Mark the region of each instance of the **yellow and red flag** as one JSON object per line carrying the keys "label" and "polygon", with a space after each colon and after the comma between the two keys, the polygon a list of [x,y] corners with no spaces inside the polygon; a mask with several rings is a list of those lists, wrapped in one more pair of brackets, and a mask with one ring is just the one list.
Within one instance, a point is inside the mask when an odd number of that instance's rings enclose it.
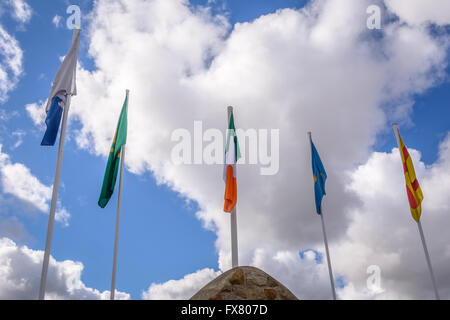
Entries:
{"label": "yellow and red flag", "polygon": [[418,223],[421,215],[421,203],[424,197],[418,181],[416,176],[412,160],[407,149],[402,140],[399,133],[398,134],[399,144],[405,176],[407,194],[410,206],[410,209],[413,217]]}

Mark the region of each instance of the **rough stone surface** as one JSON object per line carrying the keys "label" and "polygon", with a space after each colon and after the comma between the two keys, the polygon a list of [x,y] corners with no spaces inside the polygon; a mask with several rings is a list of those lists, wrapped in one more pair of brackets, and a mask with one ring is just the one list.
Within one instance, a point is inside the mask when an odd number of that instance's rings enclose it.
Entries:
{"label": "rough stone surface", "polygon": [[288,289],[276,280],[266,273],[258,268],[245,266],[232,269],[224,273],[208,284],[193,296],[190,300],[298,300]]}

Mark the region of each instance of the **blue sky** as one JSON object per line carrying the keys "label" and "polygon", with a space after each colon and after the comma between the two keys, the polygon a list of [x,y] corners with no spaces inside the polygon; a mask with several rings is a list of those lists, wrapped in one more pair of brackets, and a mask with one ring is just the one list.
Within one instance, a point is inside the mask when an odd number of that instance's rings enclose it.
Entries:
{"label": "blue sky", "polygon": [[[196,202],[189,202],[163,185],[158,186],[151,175],[137,176],[126,171],[124,177],[123,211],[121,223],[117,282],[119,290],[129,292],[134,299],[139,299],[146,284],[180,278],[186,274],[206,267],[217,269],[217,253],[214,246],[215,234],[204,229],[195,217]],[[70,46],[72,31],[65,28],[56,28],[52,21],[55,15],[66,17],[67,1],[35,1],[30,3],[34,12],[33,18],[23,31],[17,28],[17,23],[4,14],[5,26],[14,33],[24,50],[24,75],[3,108],[8,113],[19,113],[7,122],[1,140],[14,162],[22,162],[47,185],[52,185],[57,148],[40,147],[42,133],[35,129],[24,108],[26,104],[46,99],[54,74],[59,66],[59,57],[64,56]],[[69,227],[65,228],[57,225],[54,232],[51,255],[58,260],[68,260],[83,261],[84,267],[82,279],[86,285],[103,291],[110,289],[117,198],[115,194],[106,209],[102,210],[97,205],[106,159],[92,156],[78,149],[73,140],[67,140],[65,148],[61,189],[59,195],[72,216]],[[264,1],[252,2],[228,1],[227,7],[233,23],[249,21],[280,8],[300,6],[303,1]],[[45,214],[31,217],[24,217],[27,235],[20,243],[39,250],[45,249],[45,240],[48,218]],[[7,133],[17,129],[25,130],[26,134],[23,144],[18,149],[8,150],[17,141]],[[86,43],[81,42],[79,60],[86,67],[93,67],[87,52]],[[69,3],[79,5],[83,13],[92,10],[91,1],[73,1]],[[196,1],[192,3],[204,5],[206,1]],[[135,252],[144,252],[139,257]]]}
{"label": "blue sky", "polygon": [[[131,299],[141,299],[142,293],[153,283],[163,283],[172,279],[181,279],[186,275],[205,268],[219,270],[219,254],[215,244],[217,237],[216,233],[203,227],[196,214],[200,207],[196,201],[174,191],[170,186],[157,183],[152,173],[134,174],[127,170],[124,175],[124,182],[118,263],[117,290],[131,294]],[[92,10],[92,1],[66,1],[62,0],[42,1],[27,1],[34,11],[31,20],[26,23],[17,22],[8,12],[10,8],[5,6],[0,17],[0,24],[16,39],[23,51],[23,71],[15,88],[8,93],[8,99],[0,105],[2,119],[0,125],[0,143],[12,162],[24,164],[45,186],[52,186],[57,148],[40,147],[43,131],[35,125],[25,108],[27,104],[42,102],[47,98],[54,75],[60,63],[59,58],[66,53],[71,43],[72,31],[65,28],[66,9],[69,4],[79,5],[83,13],[82,26],[90,24],[88,13]],[[100,209],[97,203],[107,159],[79,147],[76,141],[77,132],[83,128],[78,120],[70,123],[65,148],[59,199],[62,205],[71,215],[68,227],[57,222],[54,231],[51,254],[58,261],[70,260],[83,262],[84,268],[81,279],[86,286],[103,291],[110,289],[114,233],[117,201],[116,192],[106,209]],[[432,165],[437,160],[439,147],[450,131],[450,84],[448,76],[450,70],[446,67],[446,74],[436,85],[422,93],[414,95],[409,121],[400,128],[402,136],[408,147],[418,150],[422,153],[422,161],[427,165]],[[34,250],[44,250],[48,216],[3,190],[0,219],[17,218],[22,228],[15,238],[11,233],[0,233],[0,237],[9,237],[20,245],[25,245]],[[281,8],[301,8],[307,2],[302,0],[251,1],[217,0],[213,7],[213,13],[225,13],[231,25],[254,20],[260,16],[272,13]],[[371,150],[389,153],[396,145],[395,136],[387,125],[376,134],[376,142]],[[87,70],[96,70],[95,60],[88,52],[89,44],[87,37],[81,41],[79,57],[80,65]],[[57,27],[51,22],[56,14],[62,17],[61,27]],[[204,5],[210,1],[192,0],[193,5]],[[319,252],[315,260],[319,264],[324,260]],[[299,256],[309,249],[301,247]],[[119,99],[115,111],[123,104]],[[24,140],[16,147],[19,137]]]}
{"label": "blue sky", "polygon": [[[196,203],[189,203],[165,186],[157,186],[151,175],[139,176],[125,172],[120,244],[117,282],[119,290],[131,293],[133,298],[139,299],[144,288],[143,283],[162,282],[205,267],[217,268],[217,255],[214,248],[214,234],[203,229],[195,217]],[[42,133],[35,129],[24,108],[27,103],[46,99],[55,73],[60,64],[59,57],[64,56],[70,46],[72,31],[62,28],[56,28],[52,23],[52,18],[56,15],[66,16],[67,1],[36,1],[32,4],[35,15],[24,31],[16,31],[13,20],[8,23],[24,50],[24,66],[25,74],[2,108],[8,113],[18,112],[7,124],[2,133],[1,141],[13,161],[24,163],[45,185],[52,185],[58,147],[48,148],[41,147]],[[106,209],[100,209],[97,204],[106,163],[106,159],[95,157],[79,150],[73,140],[66,141],[60,193],[59,197],[72,215],[69,227],[55,226],[51,255],[58,260],[71,260],[82,261],[85,266],[82,279],[88,286],[97,288],[102,291],[110,289],[117,198],[116,193]],[[44,250],[48,216],[43,214],[24,218],[27,235],[20,243],[27,244],[30,248]],[[18,129],[24,130],[26,134],[23,144],[15,150],[8,149],[17,141],[7,133]],[[81,43],[79,60],[89,66],[86,44]],[[81,6],[83,12],[91,9],[90,1],[70,2]],[[145,253],[138,257],[134,253],[138,251]],[[165,253],[176,251],[177,255]],[[162,258],[166,263],[160,264]],[[179,235],[184,235],[180,240]]]}
{"label": "blue sky", "polygon": [[[125,172],[117,282],[119,290],[129,292],[134,299],[139,299],[146,284],[180,278],[186,274],[206,267],[217,269],[217,253],[214,246],[215,234],[204,229],[195,217],[196,202],[188,202],[165,186],[158,186],[152,175],[139,176]],[[102,210],[97,205],[106,159],[92,156],[78,149],[73,140],[66,141],[62,174],[62,186],[59,196],[72,215],[69,228],[56,225],[52,245],[52,256],[58,260],[68,260],[83,261],[84,267],[82,279],[86,285],[103,291],[110,289],[112,258],[117,200],[116,193],[106,209]],[[35,15],[24,31],[19,30],[14,33],[25,51],[24,66],[26,74],[3,107],[8,112],[20,113],[8,122],[8,131],[20,128],[28,132],[22,145],[9,153],[14,161],[23,163],[47,185],[52,185],[57,148],[40,148],[41,133],[35,129],[25,130],[33,127],[31,119],[27,115],[23,105],[45,99],[55,72],[59,66],[59,57],[64,56],[71,43],[71,31],[64,28],[55,28],[51,21],[56,14],[66,18],[67,1],[42,2],[38,1],[32,4]],[[252,2],[228,1],[227,6],[231,22],[245,22],[286,7],[299,7],[303,1],[264,1]],[[28,236],[23,243],[34,249],[44,249],[48,217],[45,215],[24,220]],[[79,57],[80,62],[89,68],[93,64],[87,53],[86,43],[81,43]],[[69,3],[79,5],[83,12],[89,12],[92,8],[90,1],[73,1]],[[14,137],[8,139],[6,131],[2,138],[5,148],[15,143]],[[14,21],[4,24],[15,30]],[[146,253],[136,257],[135,252]],[[206,1],[194,1],[201,5]],[[76,168],[83,169],[81,174]]]}

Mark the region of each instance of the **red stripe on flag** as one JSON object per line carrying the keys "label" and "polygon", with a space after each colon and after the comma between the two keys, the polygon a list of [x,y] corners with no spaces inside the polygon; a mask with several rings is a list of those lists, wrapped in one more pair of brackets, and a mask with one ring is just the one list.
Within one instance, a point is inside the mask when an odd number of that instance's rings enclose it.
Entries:
{"label": "red stripe on flag", "polygon": [[410,205],[411,208],[413,209],[417,209],[418,205],[414,196],[410,189],[406,186],[408,198]]}
{"label": "red stripe on flag", "polygon": [[405,145],[402,150],[404,161],[403,163],[404,173],[407,173],[408,172],[407,163],[406,165],[407,161],[407,160],[409,156],[408,150],[407,149]]}
{"label": "red stripe on flag", "polygon": [[408,150],[407,150],[406,146],[404,146],[402,151],[403,151],[404,158],[405,162],[406,162],[406,161],[410,155],[409,154]]}
{"label": "red stripe on flag", "polygon": [[413,190],[416,191],[417,191],[418,187],[419,189],[420,187],[419,183],[417,179],[416,178],[412,184]]}

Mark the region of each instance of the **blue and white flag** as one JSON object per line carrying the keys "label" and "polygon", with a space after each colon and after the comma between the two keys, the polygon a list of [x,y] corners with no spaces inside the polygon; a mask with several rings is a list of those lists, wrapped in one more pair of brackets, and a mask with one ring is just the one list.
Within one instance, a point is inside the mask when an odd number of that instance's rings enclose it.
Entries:
{"label": "blue and white flag", "polygon": [[68,97],[77,94],[76,81],[76,72],[78,55],[78,51],[80,39],[80,30],[76,29],[74,33],[72,46],[63,61],[55,76],[49,98],[48,97],[46,108],[47,117],[45,121],[47,128],[41,143],[42,146],[53,146],[55,143],[64,109],[68,101]]}

